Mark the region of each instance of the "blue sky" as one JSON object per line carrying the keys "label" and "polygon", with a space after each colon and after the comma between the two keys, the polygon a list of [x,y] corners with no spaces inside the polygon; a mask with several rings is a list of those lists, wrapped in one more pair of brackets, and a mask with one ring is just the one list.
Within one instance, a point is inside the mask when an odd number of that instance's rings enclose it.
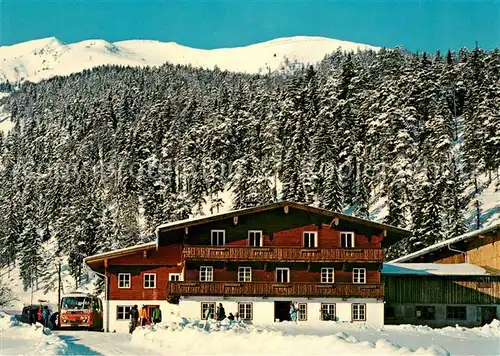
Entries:
{"label": "blue sky", "polygon": [[73,42],[93,38],[101,38],[111,41],[131,39],[152,39],[164,41],[174,41],[184,45],[200,48],[214,48],[246,45],[285,36],[306,35],[322,36],[381,46],[393,47],[399,44],[412,51],[430,51],[473,47],[476,41],[484,48],[500,47],[500,0],[443,0],[439,1],[381,0],[336,1],[332,0],[247,0],[243,1],[217,0],[142,0],[0,0],[0,45],[8,45],[34,39],[54,36],[64,42]]}

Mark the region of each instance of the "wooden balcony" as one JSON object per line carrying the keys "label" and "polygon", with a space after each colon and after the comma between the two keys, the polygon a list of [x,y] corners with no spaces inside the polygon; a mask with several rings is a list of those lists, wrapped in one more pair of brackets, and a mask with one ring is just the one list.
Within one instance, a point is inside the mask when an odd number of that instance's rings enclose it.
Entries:
{"label": "wooden balcony", "polygon": [[184,260],[201,261],[276,261],[299,262],[383,262],[384,258],[384,249],[353,249],[331,248],[313,248],[291,247],[271,247],[209,246],[184,246],[183,251]]}
{"label": "wooden balcony", "polygon": [[273,296],[280,297],[326,297],[349,298],[372,298],[383,299],[384,293],[384,289],[382,284],[362,284],[358,285],[346,284],[295,283],[257,282],[248,282],[244,283],[236,282],[212,282],[182,281],[180,282],[168,282],[167,287],[168,295],[175,296],[242,296],[269,297]]}

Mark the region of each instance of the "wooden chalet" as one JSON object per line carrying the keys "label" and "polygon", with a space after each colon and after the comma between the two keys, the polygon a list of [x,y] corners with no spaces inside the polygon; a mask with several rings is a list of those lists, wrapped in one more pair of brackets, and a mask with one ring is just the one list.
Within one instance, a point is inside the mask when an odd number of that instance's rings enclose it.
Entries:
{"label": "wooden chalet", "polygon": [[179,303],[179,312],[184,317],[204,318],[209,311],[215,311],[216,305],[222,303],[226,311],[256,323],[270,323],[289,319],[288,313],[291,301],[299,307],[299,322],[330,320],[382,324],[384,289],[381,279],[381,271],[384,258],[384,247],[410,235],[410,231],[326,210],[291,202],[281,202],[226,213],[164,224],[157,228],[155,242],[89,257],[84,260],[90,268],[106,278],[108,330],[126,329],[126,315],[132,305],[158,305],[167,312],[170,302]]}

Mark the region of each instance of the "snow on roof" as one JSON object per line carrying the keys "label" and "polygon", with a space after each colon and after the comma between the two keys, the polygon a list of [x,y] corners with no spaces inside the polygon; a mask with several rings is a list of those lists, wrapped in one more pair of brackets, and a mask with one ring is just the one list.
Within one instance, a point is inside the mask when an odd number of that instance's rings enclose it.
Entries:
{"label": "snow on roof", "polygon": [[432,275],[437,276],[470,276],[489,275],[488,271],[482,267],[475,265],[466,263],[458,264],[448,264],[426,263],[384,263],[383,265],[382,274],[389,275],[421,275],[428,276]]}
{"label": "snow on roof", "polygon": [[417,251],[390,261],[390,263],[396,263],[409,261],[416,257],[424,255],[432,251],[438,250],[452,244],[474,237],[478,236],[482,234],[487,233],[496,229],[500,229],[500,224],[495,224],[497,225],[490,226],[477,230],[472,231],[468,233],[446,240],[440,242],[427,247]]}

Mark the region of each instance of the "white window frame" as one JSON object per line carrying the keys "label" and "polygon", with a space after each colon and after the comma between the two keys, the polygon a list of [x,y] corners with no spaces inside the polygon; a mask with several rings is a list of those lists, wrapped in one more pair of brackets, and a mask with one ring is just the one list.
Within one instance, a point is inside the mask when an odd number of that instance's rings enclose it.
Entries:
{"label": "white window frame", "polygon": [[[255,247],[262,247],[264,244],[263,238],[263,234],[262,230],[249,230],[248,233],[248,246]],[[253,246],[250,242],[250,234],[260,234],[260,242],[257,246],[255,243],[255,236],[254,238],[254,242]]]}
{"label": "white window frame", "polygon": [[[199,277],[200,282],[213,282],[213,266],[200,266]],[[205,280],[202,280],[202,270],[205,269]],[[207,279],[207,276],[210,276],[210,279]],[[207,272],[210,271],[210,273]]]}
{"label": "white window frame", "polygon": [[366,268],[353,268],[352,277],[352,282],[355,284],[366,284]]}
{"label": "white window frame", "polygon": [[[341,231],[340,234],[340,244],[341,248],[354,248],[355,246],[355,233],[353,232],[345,231]],[[346,240],[347,241],[345,242],[350,241],[350,246],[343,246],[342,241],[343,243],[343,235],[345,236]]]}
{"label": "white window frame", "polygon": [[[214,246],[223,246],[226,244],[225,231],[226,230],[211,230],[211,245]],[[223,243],[221,244],[218,243],[220,241],[217,241],[217,243],[218,244],[214,244],[214,234],[215,232],[218,240],[219,237],[219,233],[223,233],[222,234]]]}
{"label": "white window frame", "polygon": [[251,282],[252,280],[252,269],[253,268],[244,266],[242,267],[238,267],[238,282]]}
{"label": "white window frame", "polygon": [[241,320],[252,320],[253,318],[253,303],[249,302],[242,302],[238,303],[238,313]]}
{"label": "white window frame", "polygon": [[[206,312],[211,310],[209,309],[213,309],[213,316],[215,316],[216,310],[216,303],[214,302],[202,302],[200,303],[201,311],[201,319],[206,321],[207,315],[204,315],[204,308]],[[212,306],[212,308],[209,307]],[[205,306],[206,308],[203,307]]]}
{"label": "white window frame", "polygon": [[[324,315],[323,310],[326,309],[328,310],[328,315],[332,315],[332,314],[330,314],[331,309],[333,309],[333,322],[336,318],[336,304],[334,303],[321,303],[320,307],[321,313],[320,319],[324,321],[329,321],[324,318]],[[327,308],[324,308],[325,307]]]}
{"label": "white window frame", "polygon": [[[318,235],[317,231],[304,231],[302,235],[302,244],[304,248],[317,248],[318,246]],[[312,246],[306,246],[305,240],[306,238],[306,234],[311,235],[309,234],[313,234],[314,237]],[[308,240],[310,240],[307,242],[311,242],[309,236]]]}
{"label": "white window frame", "polygon": [[[276,268],[275,275],[276,282],[281,283],[289,283],[291,282],[290,269],[291,268],[283,268],[279,267],[281,268]],[[285,271],[287,272],[287,279],[289,279],[285,282],[281,281],[278,280],[278,270]],[[283,277],[283,272],[282,275]]]}
{"label": "white window frame", "polygon": [[[119,273],[118,276],[118,288],[121,289],[130,289],[131,287],[131,273]],[[124,285],[125,283],[125,279],[123,282],[124,282],[123,286],[121,282],[122,282],[121,277],[123,276],[124,277],[128,277],[128,286]]]}
{"label": "white window frame", "polygon": [[[354,321],[366,321],[366,304],[364,303],[354,303],[352,304],[351,305],[351,320]],[[357,316],[355,319],[355,309],[356,311]],[[363,318],[360,317],[362,314]]]}
{"label": "white window frame", "polygon": [[[182,281],[182,274],[180,273],[169,273],[169,282],[176,281]],[[172,279],[172,277],[177,277],[177,279]]]}
{"label": "white window frame", "polygon": [[[300,321],[307,321],[307,303],[298,303],[297,307],[298,309],[298,314],[297,312],[298,318],[296,318]],[[301,310],[301,307],[303,307],[303,310]]]}
{"label": "white window frame", "polygon": [[[130,320],[130,312],[133,306],[119,305],[116,307],[116,320]],[[121,315],[123,317],[118,317]],[[128,307],[128,312],[127,310]]]}
{"label": "white window frame", "polygon": [[[335,282],[335,269],[332,267],[323,267],[325,268],[321,268],[321,283],[330,284],[336,283]],[[326,274],[325,279],[324,277],[324,273]],[[331,276],[331,280],[329,280],[329,279]]]}
{"label": "white window frame", "polygon": [[[143,288],[146,289],[156,289],[156,273],[144,273],[143,276]],[[149,278],[148,282],[149,286],[146,286],[146,276],[150,277]],[[152,287],[150,282],[153,282],[153,286]],[[151,276],[152,277],[153,277],[152,281],[151,281]]]}

